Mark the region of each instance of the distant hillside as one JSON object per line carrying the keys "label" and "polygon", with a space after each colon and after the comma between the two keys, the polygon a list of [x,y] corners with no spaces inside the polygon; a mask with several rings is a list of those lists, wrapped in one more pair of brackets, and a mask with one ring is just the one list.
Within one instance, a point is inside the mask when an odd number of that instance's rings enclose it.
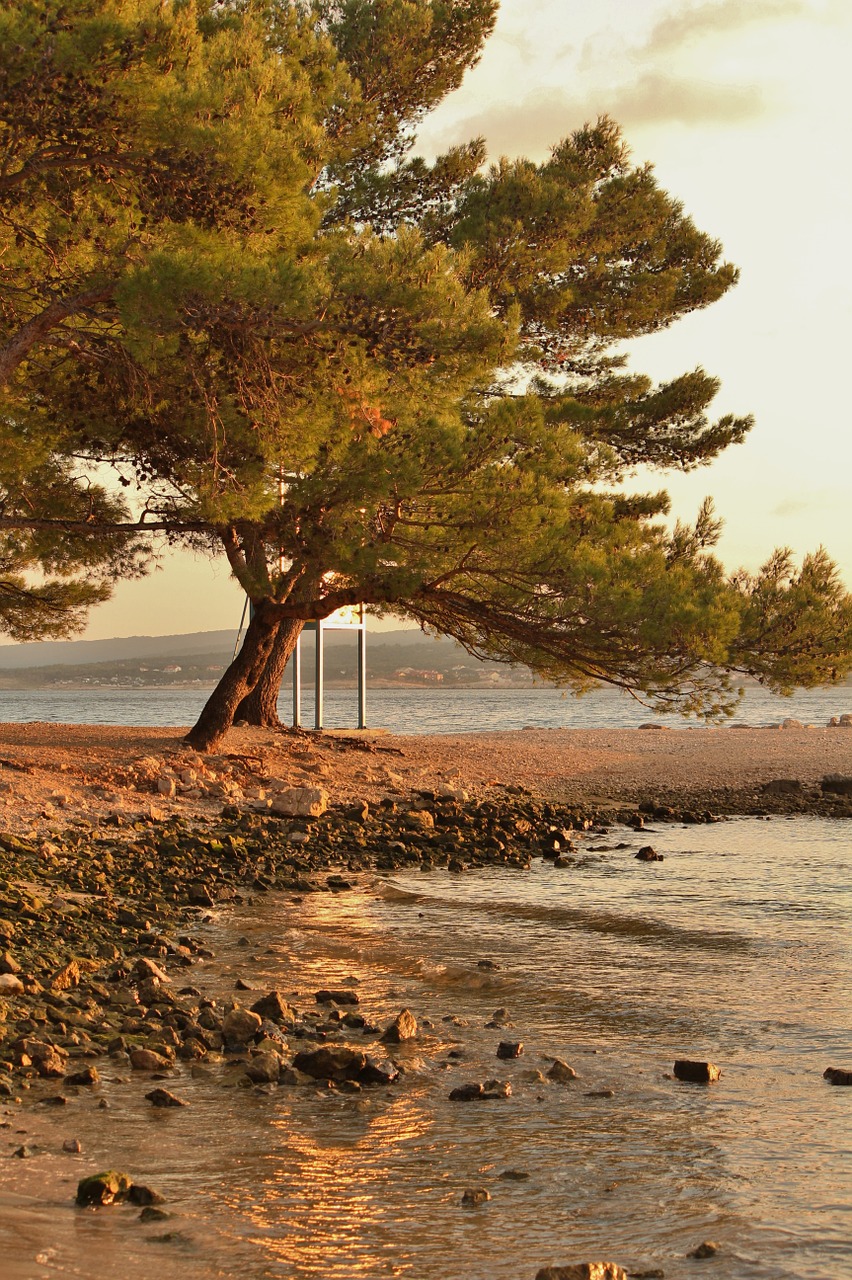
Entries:
{"label": "distant hillside", "polygon": [[[99,641],[44,642],[0,647],[0,689],[109,686],[135,688],[169,685],[214,684],[233,656],[237,633],[231,630],[156,637],[136,637]],[[478,685],[484,682],[530,683],[526,670],[512,670],[499,664],[478,662],[449,638],[427,636],[415,629],[368,633],[367,652],[368,681],[373,684],[441,685]],[[357,666],[357,645],[354,633],[331,631],[325,635],[325,672],[328,685],[355,681]],[[314,637],[307,634],[303,641],[303,679],[313,679]]]}

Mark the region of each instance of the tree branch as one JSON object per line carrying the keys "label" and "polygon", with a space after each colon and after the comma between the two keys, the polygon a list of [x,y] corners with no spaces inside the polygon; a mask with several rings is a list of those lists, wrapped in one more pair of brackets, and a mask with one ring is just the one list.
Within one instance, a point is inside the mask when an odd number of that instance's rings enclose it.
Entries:
{"label": "tree branch", "polygon": [[27,356],[33,347],[67,318],[96,304],[109,301],[116,286],[116,281],[66,298],[55,299],[41,312],[26,322],[8,342],[0,348],[0,386],[6,385],[17,367]]}

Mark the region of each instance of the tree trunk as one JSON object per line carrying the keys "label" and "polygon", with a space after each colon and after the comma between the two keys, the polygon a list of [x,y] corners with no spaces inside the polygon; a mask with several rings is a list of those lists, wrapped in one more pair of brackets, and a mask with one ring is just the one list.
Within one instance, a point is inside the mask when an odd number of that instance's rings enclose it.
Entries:
{"label": "tree trunk", "polygon": [[274,643],[261,675],[254,687],[241,701],[236,711],[235,722],[270,728],[281,728],[277,707],[282,678],[286,665],[294,651],[305,623],[299,619],[286,619],[280,623]]}
{"label": "tree trunk", "polygon": [[238,707],[259,681],[275,644],[280,622],[274,616],[270,617],[262,602],[256,610],[248,628],[240,651],[225,672],[208,699],[195,725],[185,737],[185,741],[198,750],[209,751],[215,748],[232,725]]}

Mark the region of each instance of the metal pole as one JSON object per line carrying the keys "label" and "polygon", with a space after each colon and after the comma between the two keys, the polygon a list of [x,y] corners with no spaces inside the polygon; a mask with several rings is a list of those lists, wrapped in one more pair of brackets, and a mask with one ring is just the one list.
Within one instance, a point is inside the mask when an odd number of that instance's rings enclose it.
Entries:
{"label": "metal pole", "polygon": [[320,731],[323,727],[324,673],[324,660],[323,627],[322,619],[316,622],[316,662],[315,685],[315,728]]}
{"label": "metal pole", "polygon": [[358,634],[358,726],[360,730],[366,728],[366,628],[364,616],[364,606],[360,605],[360,628]]}

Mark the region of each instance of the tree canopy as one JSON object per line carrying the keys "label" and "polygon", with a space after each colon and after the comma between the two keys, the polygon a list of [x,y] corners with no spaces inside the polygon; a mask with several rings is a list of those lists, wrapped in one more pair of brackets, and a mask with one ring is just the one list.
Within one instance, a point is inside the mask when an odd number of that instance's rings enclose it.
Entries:
{"label": "tree canopy", "polygon": [[502,160],[488,168],[478,139],[427,164],[411,152],[418,125],[473,65],[495,20],[495,0],[239,0],[229,5],[128,0],[54,0],[37,10],[17,0],[0,15],[0,279],[0,421],[6,445],[0,480],[0,625],[24,634],[1,600],[64,589],[66,630],[117,576],[141,570],[141,540],[164,535],[224,555],[256,608],[245,642],[192,734],[197,745],[211,746],[265,678],[273,686],[304,622],[361,601],[454,636],[472,652],[530,666],[550,679],[580,687],[603,679],[644,694],[653,703],[713,714],[730,701],[732,672],[747,672],[778,689],[830,680],[852,666],[852,604],[824,551],[797,568],[782,550],[757,575],[727,574],[712,552],[719,528],[708,505],[691,528],[666,525],[667,494],[625,495],[620,484],[636,465],[688,470],[745,437],[751,419],[707,416],[718,383],[699,368],[660,386],[628,370],[621,345],[720,298],[737,274],[645,166],[633,166],[616,124],[603,118],[560,141],[544,164]]}

